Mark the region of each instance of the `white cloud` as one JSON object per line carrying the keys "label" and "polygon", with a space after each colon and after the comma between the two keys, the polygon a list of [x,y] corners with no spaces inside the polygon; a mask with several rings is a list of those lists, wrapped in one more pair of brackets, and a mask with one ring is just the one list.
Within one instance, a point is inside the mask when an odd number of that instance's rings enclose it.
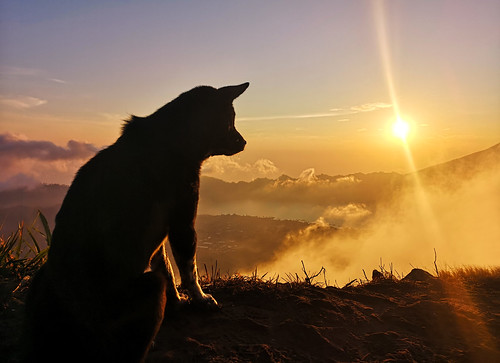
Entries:
{"label": "white cloud", "polygon": [[276,166],[275,166],[273,162],[267,159],[258,159],[254,164],[254,166],[259,173],[264,174],[273,174],[277,172],[278,170]]}
{"label": "white cloud", "polygon": [[350,175],[346,176],[338,177],[336,180],[336,182],[343,183],[360,183],[361,181],[353,175]]}
{"label": "white cloud", "polygon": [[252,180],[261,177],[275,177],[279,170],[271,160],[265,159],[260,159],[251,164],[252,163],[241,163],[238,157],[217,156],[209,159],[202,165],[202,174],[206,176],[210,176],[229,181]]}
{"label": "white cloud", "polygon": [[310,168],[305,170],[299,175],[298,181],[299,183],[308,184],[308,185],[311,184],[315,183],[317,180],[317,178],[315,174],[315,170],[314,168]]}
{"label": "white cloud", "polygon": [[357,226],[359,222],[373,213],[367,208],[365,204],[361,203],[348,203],[350,204],[339,206],[331,206],[327,208],[321,218],[327,222],[336,226],[351,227]]}

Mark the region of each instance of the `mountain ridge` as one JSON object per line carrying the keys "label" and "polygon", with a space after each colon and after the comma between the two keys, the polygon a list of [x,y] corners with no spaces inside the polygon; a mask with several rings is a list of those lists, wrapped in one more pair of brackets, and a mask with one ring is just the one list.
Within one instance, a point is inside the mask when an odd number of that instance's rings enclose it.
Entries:
{"label": "mountain ridge", "polygon": [[[441,180],[447,180],[448,185],[460,183],[464,179],[470,178],[475,174],[500,167],[500,143],[486,149],[422,169],[414,173],[403,174],[391,172],[352,173],[332,176],[325,174],[316,175],[312,168],[305,171],[300,176],[295,178],[284,174],[275,179],[257,178],[252,181],[227,182],[222,179],[201,175],[201,187],[199,213],[208,215],[233,214],[275,217],[279,219],[304,220],[312,222],[321,216],[322,210],[329,206],[340,206],[352,204],[360,205],[373,212],[380,200],[390,200],[395,192],[402,189],[411,180],[411,176],[417,174],[426,182],[435,182]],[[0,233],[7,233],[16,229],[19,222],[23,220],[28,223],[32,221],[38,209],[45,213],[51,225],[69,186],[58,184],[40,184],[34,187],[18,187],[0,191],[0,225],[4,226]]]}

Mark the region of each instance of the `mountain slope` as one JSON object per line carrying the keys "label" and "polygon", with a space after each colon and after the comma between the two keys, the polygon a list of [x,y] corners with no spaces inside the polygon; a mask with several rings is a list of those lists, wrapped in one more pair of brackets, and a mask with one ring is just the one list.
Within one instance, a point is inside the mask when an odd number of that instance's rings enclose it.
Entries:
{"label": "mountain slope", "polygon": [[500,142],[490,148],[460,157],[444,163],[431,166],[418,171],[418,174],[422,177],[429,180],[436,177],[445,178],[457,177],[458,176],[462,178],[470,178],[475,174],[492,169],[496,169],[500,168]]}

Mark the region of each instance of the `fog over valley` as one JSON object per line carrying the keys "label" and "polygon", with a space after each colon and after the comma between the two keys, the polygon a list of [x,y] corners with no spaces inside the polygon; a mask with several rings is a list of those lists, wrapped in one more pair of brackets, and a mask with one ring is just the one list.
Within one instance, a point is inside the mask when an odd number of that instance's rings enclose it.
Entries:
{"label": "fog over valley", "polygon": [[[439,267],[470,265],[490,266],[497,265],[500,257],[500,199],[500,143],[492,148],[410,174],[384,173],[355,174],[334,176],[318,175],[311,169],[304,170],[297,178],[284,175],[274,178],[258,178],[251,181],[229,182],[202,175],[197,227],[199,244],[198,257],[200,268],[212,268],[216,262],[222,273],[249,273],[255,270],[272,275],[301,272],[301,259],[312,272],[325,266],[328,282],[342,284],[352,279],[363,277],[363,269],[368,272],[382,264],[387,270],[391,265],[396,273],[403,274],[415,267],[433,269],[435,248]],[[38,185],[19,188],[7,188],[0,191],[0,220],[3,224],[1,232],[4,236],[16,229],[19,221],[24,220],[28,226],[40,208],[52,225],[68,186],[60,185]]]}

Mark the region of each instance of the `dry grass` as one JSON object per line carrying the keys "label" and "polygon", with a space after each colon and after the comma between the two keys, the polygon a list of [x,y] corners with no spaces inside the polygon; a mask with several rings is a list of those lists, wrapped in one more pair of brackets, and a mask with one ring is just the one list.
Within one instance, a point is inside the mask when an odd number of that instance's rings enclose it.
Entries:
{"label": "dry grass", "polygon": [[[25,226],[24,222],[20,222],[17,230],[6,237],[0,235],[0,278],[7,279],[22,279],[27,276],[31,275],[38,270],[41,265],[45,262],[52,237],[49,225],[44,215],[39,210],[34,220],[29,226]],[[41,224],[41,230],[36,226]]]}
{"label": "dry grass", "polygon": [[468,285],[476,285],[489,284],[496,283],[496,286],[500,286],[500,266],[494,267],[461,266],[463,267],[446,268],[445,270],[441,270],[439,275],[440,279],[444,282],[449,282],[458,281]]}

